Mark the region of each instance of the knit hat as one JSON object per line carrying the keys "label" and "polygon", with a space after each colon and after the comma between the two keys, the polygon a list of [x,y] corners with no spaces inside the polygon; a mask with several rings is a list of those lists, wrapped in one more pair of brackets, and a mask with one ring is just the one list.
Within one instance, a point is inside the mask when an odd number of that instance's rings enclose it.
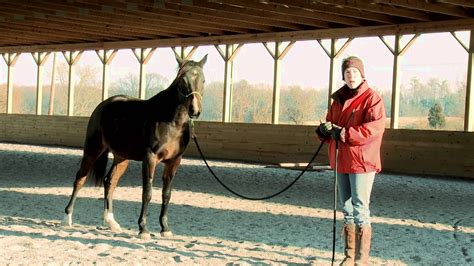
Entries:
{"label": "knit hat", "polygon": [[343,60],[341,68],[342,70],[342,78],[344,81],[344,73],[347,68],[354,67],[358,69],[361,74],[362,78],[365,78],[364,66],[362,60],[359,58],[355,56],[349,56]]}

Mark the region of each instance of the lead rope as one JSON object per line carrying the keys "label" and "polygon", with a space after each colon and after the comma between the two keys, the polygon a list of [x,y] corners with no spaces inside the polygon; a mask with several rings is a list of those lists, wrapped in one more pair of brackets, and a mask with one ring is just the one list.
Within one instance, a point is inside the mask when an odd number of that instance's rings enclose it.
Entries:
{"label": "lead rope", "polygon": [[262,197],[251,197],[243,195],[233,190],[223,183],[217,176],[209,165],[201,149],[196,136],[194,133],[194,123],[192,118],[190,124],[192,131],[192,137],[201,156],[205,164],[212,175],[223,187],[233,194],[244,199],[251,200],[264,200],[272,198],[284,192],[294,185],[309,168],[321,149],[325,141],[322,141],[314,155],[312,157],[310,161],[302,172],[288,185],[280,191],[270,195]]}

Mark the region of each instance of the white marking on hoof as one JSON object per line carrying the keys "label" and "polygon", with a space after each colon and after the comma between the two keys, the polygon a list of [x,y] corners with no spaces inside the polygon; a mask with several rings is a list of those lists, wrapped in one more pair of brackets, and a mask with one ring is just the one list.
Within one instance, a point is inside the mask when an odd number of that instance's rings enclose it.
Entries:
{"label": "white marking on hoof", "polygon": [[150,233],[140,233],[139,235],[140,239],[145,240],[150,240],[151,238],[151,237]]}
{"label": "white marking on hoof", "polygon": [[61,220],[61,225],[64,226],[72,227],[72,213],[68,214],[65,214],[62,221]]}
{"label": "white marking on hoof", "polygon": [[111,231],[116,232],[122,232],[122,230],[120,226],[115,220],[113,214],[114,213],[109,213],[106,211],[104,211],[104,225],[109,227]]}
{"label": "white marking on hoof", "polygon": [[174,234],[170,231],[164,231],[166,232],[161,232],[161,236],[164,237],[172,237],[173,235]]}

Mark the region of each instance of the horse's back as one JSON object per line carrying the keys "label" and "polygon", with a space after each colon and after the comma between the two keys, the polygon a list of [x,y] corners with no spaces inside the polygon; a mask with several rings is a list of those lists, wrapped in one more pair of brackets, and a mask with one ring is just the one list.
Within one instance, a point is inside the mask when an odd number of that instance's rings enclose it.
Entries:
{"label": "horse's back", "polygon": [[85,143],[85,147],[101,145],[105,145],[112,149],[120,150],[122,146],[127,146],[126,150],[132,150],[132,146],[142,146],[143,138],[143,132],[146,121],[146,113],[145,101],[125,95],[118,95],[108,98],[99,104],[92,113],[88,123],[87,132]]}

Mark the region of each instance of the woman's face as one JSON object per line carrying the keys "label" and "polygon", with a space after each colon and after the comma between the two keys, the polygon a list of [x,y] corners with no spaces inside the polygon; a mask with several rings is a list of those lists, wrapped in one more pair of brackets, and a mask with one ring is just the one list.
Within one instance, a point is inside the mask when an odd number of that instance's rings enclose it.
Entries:
{"label": "woman's face", "polygon": [[348,67],[350,68],[345,69],[344,74],[344,80],[347,85],[350,89],[356,89],[363,81],[363,79],[360,72],[357,68],[353,67]]}

